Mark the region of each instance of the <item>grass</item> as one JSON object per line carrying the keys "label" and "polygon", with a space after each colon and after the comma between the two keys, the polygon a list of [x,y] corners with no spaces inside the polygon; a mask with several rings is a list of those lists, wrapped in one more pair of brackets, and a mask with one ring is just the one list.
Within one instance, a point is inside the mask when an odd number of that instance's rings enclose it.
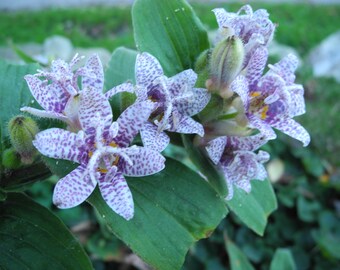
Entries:
{"label": "grass", "polygon": [[[102,47],[112,51],[117,47],[123,45],[127,47],[134,48],[131,17],[129,8],[99,7],[92,7],[84,9],[54,9],[37,12],[0,13],[0,45],[6,45],[7,40],[11,40],[17,44],[32,42],[42,43],[48,37],[52,35],[62,35],[70,39],[75,47]],[[310,50],[330,34],[339,30],[340,22],[340,6],[291,5],[287,4],[255,4],[253,9],[263,8],[267,9],[273,22],[277,22],[278,26],[275,37],[278,42],[294,47],[298,51],[302,58],[305,58]],[[321,155],[335,164],[340,165],[336,155],[340,150],[340,144],[337,140],[340,136],[340,126],[335,123],[340,123],[340,107],[335,103],[340,95],[339,85],[332,80],[324,79],[317,80],[312,77],[310,67],[304,64],[303,69],[299,71],[297,82],[303,82],[306,90],[307,107],[308,111],[306,115],[301,118],[302,122],[311,133],[314,144]],[[216,29],[217,25],[215,18],[211,10],[218,6],[195,4],[194,9],[199,17],[209,30]],[[236,4],[220,5],[230,11],[236,12],[242,5]]]}

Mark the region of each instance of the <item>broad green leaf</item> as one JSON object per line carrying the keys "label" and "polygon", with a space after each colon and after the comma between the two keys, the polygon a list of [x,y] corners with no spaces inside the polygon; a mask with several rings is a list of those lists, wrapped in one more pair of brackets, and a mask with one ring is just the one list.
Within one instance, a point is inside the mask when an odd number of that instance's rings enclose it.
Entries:
{"label": "broad green leaf", "polygon": [[204,150],[194,146],[193,142],[194,136],[190,135],[184,135],[183,133],[182,137],[183,143],[188,154],[193,163],[199,168],[200,172],[207,178],[209,182],[222,197],[227,197],[227,189],[226,182],[222,173],[217,168],[210,160],[204,152]]}
{"label": "broad green leaf", "polygon": [[92,269],[90,261],[86,254],[78,242],[63,223],[47,209],[36,203],[24,195],[19,193],[8,193],[6,202],[0,202],[0,267],[2,269],[84,269]]}
{"label": "broad green leaf", "polygon": [[108,64],[108,67],[105,72],[105,89],[108,90],[118,85],[127,81],[135,82],[135,63],[138,52],[124,47],[119,47],[113,52],[110,60]]}
{"label": "broad green leaf", "polygon": [[252,266],[244,253],[231,241],[227,239],[225,242],[226,247],[229,257],[230,262],[230,266],[231,270],[254,270],[253,266]]}
{"label": "broad green leaf", "polygon": [[270,270],[295,270],[296,268],[296,266],[292,255],[289,249],[281,248],[282,249],[277,249],[271,262],[270,266]]}
{"label": "broad green leaf", "polygon": [[[135,83],[135,64],[137,53],[137,51],[122,47],[118,47],[113,53],[109,62],[107,70],[105,72],[105,89],[109,90],[113,87],[128,81]],[[114,119],[116,119],[125,108],[133,103],[136,95],[129,93],[119,93],[112,97],[110,101],[113,113]]]}
{"label": "broad green leaf", "polygon": [[168,270],[180,269],[190,246],[196,241],[202,238],[208,237],[228,212],[224,203],[216,193],[198,174],[176,161],[168,159],[166,163],[166,168],[158,174],[146,177],[136,178],[126,178],[133,195],[135,206],[135,215],[132,220],[126,221],[111,210],[102,198],[97,188],[88,200],[105,220],[116,236],[122,240],[137,254],[144,260],[156,269]]}
{"label": "broad green leaf", "polygon": [[189,68],[194,68],[194,63],[201,52],[209,48],[209,43],[207,33],[202,24],[188,3],[183,0],[169,0],[165,1],[155,0],[136,0],[132,9],[132,18],[136,45],[138,50],[144,52],[148,52],[155,56],[161,64],[167,76],[171,76],[179,72]]}
{"label": "broad green leaf", "polygon": [[277,202],[276,197],[270,182],[267,180],[261,181],[251,181],[252,187],[251,192],[248,194],[242,190],[235,188],[234,193],[233,199],[227,202],[228,207],[232,211],[251,229],[256,233],[262,236],[264,232],[267,223],[267,219],[270,214],[277,208]]}

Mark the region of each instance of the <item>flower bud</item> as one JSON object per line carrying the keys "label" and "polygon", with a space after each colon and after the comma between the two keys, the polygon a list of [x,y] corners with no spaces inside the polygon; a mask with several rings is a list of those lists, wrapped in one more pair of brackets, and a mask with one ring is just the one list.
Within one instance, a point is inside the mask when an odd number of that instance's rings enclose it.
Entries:
{"label": "flower bud", "polygon": [[2,154],[2,164],[5,168],[10,169],[17,169],[21,164],[20,155],[16,152],[14,148],[10,148],[5,150],[4,150]]}
{"label": "flower bud", "polygon": [[241,40],[235,36],[231,36],[219,42],[213,50],[211,55],[210,64],[210,79],[206,81],[206,85],[207,89],[213,92],[220,94],[223,98],[227,98],[231,97],[233,93],[229,88],[230,83],[237,77],[241,70],[244,58],[244,48],[243,44]]}
{"label": "flower bud", "polygon": [[23,163],[28,164],[33,163],[34,157],[36,150],[33,145],[32,142],[35,136],[39,131],[39,129],[35,121],[29,117],[21,116],[16,116],[9,121],[8,128],[10,136],[11,143],[15,150],[20,156]]}

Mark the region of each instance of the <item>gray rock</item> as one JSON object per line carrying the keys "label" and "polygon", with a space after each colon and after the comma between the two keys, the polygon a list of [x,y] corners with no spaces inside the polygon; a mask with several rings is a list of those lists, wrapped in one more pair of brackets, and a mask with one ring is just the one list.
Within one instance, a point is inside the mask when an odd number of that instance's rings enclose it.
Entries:
{"label": "gray rock", "polygon": [[340,83],[340,52],[339,48],[340,40],[340,31],[339,31],[329,36],[310,52],[308,59],[313,69],[314,76],[319,77],[333,77],[336,81]]}

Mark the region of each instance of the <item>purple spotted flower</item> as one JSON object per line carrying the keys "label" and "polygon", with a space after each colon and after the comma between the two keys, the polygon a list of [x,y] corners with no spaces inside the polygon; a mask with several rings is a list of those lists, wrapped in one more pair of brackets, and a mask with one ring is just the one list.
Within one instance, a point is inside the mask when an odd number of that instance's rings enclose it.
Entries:
{"label": "purple spotted flower", "polygon": [[112,113],[110,105],[103,93],[97,93],[87,88],[82,91],[82,97],[84,101],[79,109],[79,119],[81,126],[85,128],[77,133],[57,128],[48,129],[37,134],[33,144],[42,154],[52,158],[69,160],[78,163],[78,167],[63,178],[59,180],[54,190],[53,201],[59,208],[70,208],[78,205],[87,199],[93,191],[97,183],[103,198],[112,210],[127,220],[131,219],[134,214],[134,205],[131,193],[124,176],[144,176],[156,173],[164,168],[164,157],[156,151],[143,147],[129,145],[147,120],[155,105],[150,101],[136,103],[125,110],[117,120],[112,123]]}
{"label": "purple spotted flower", "polygon": [[162,131],[168,131],[189,134],[197,134],[203,137],[204,133],[203,126],[190,117],[198,113],[206,106],[210,99],[210,95],[206,89],[200,88],[194,88],[197,76],[193,70],[186,70],[168,79],[164,74],[161,66],[157,59],[148,53],[142,53],[137,56],[136,65],[136,78],[137,86],[136,88],[137,102],[148,100],[152,101],[156,104],[156,108],[152,114],[148,122],[141,131],[141,135],[144,146],[162,151],[169,144],[169,137]]}
{"label": "purple spotted flower", "polygon": [[[45,117],[54,119],[58,119],[67,123],[70,130],[77,131],[82,129],[78,114],[79,107],[83,107],[81,103],[81,89],[90,89],[96,93],[102,93],[104,77],[102,64],[98,56],[94,55],[88,59],[84,67],[77,68],[75,67],[81,59],[77,54],[69,64],[64,61],[59,59],[52,62],[51,71],[40,71],[34,75],[26,75],[25,78],[32,94],[43,109],[44,110],[28,107],[24,107],[20,110],[41,117]],[[132,91],[133,88],[131,84],[124,84],[107,92],[106,96],[109,97],[117,92],[124,91]],[[79,78],[80,77],[81,85],[79,85]]]}
{"label": "purple spotted flower", "polygon": [[248,193],[251,191],[251,180],[264,180],[267,176],[267,172],[262,164],[269,160],[269,153],[260,150],[257,154],[253,152],[266,143],[267,141],[261,133],[256,135],[247,137],[232,137],[230,136],[220,137],[209,142],[206,148],[208,155],[213,162],[221,169],[224,174],[228,189],[228,195],[226,199],[228,200],[232,199],[234,191],[234,185],[238,188],[242,189]]}
{"label": "purple spotted flower", "polygon": [[305,113],[304,90],[302,85],[294,83],[295,79],[294,73],[298,64],[297,58],[291,54],[284,58],[275,65],[269,65],[270,69],[265,75],[261,77],[266,62],[267,56],[266,51],[259,47],[249,63],[245,77],[239,76],[233,91],[237,93],[243,102],[245,115],[249,122],[249,127],[258,129],[267,139],[274,139],[276,136],[272,128],[275,128],[292,137],[302,142],[305,147],[310,143],[310,137],[307,131],[298,123],[291,118]]}
{"label": "purple spotted flower", "polygon": [[233,13],[227,12],[221,8],[214,9],[213,11],[215,14],[218,24],[220,32],[220,39],[230,36],[235,36],[239,38],[243,41],[245,51],[245,55],[244,66],[246,66],[250,58],[254,51],[260,46],[267,46],[272,39],[275,31],[275,26],[269,18],[268,12],[264,9],[259,9],[254,12],[250,5],[244,5],[237,13]]}

